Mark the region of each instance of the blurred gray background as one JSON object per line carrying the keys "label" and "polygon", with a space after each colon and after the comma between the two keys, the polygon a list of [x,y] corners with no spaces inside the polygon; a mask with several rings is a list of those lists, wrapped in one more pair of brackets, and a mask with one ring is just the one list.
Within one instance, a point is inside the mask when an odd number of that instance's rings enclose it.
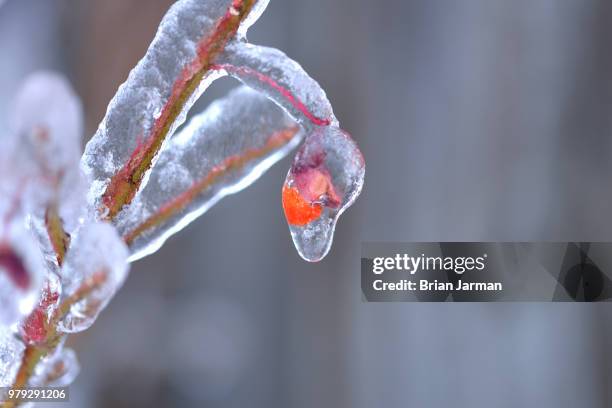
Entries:
{"label": "blurred gray background", "polygon": [[[360,302],[359,254],[361,241],[456,240],[612,240],[611,147],[612,121],[612,2],[605,0],[387,0],[272,0],[266,13],[250,32],[250,41],[280,48],[302,64],[325,88],[342,123],[361,146],[367,161],[366,186],[361,197],[340,223],[332,252],[321,264],[305,264],[294,251],[280,206],[280,188],[291,159],[284,160],[247,191],[227,198],[169,242],[155,255],[133,265],[130,279],[92,329],[72,339],[83,368],[71,391],[71,406],[76,407],[551,407],[612,407],[611,309],[609,305],[551,304],[369,304]],[[82,98],[86,110],[87,136],[92,135],[111,97],[146,49],[170,0],[9,0],[0,10],[0,128],[6,125],[6,114],[20,80],[34,70],[44,68],[65,72]],[[213,87],[199,105],[203,106],[234,83],[229,80]]]}

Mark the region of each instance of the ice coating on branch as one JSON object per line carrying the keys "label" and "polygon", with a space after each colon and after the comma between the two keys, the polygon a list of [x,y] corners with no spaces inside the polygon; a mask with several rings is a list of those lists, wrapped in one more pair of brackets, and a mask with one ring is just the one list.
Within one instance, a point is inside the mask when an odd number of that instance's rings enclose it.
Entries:
{"label": "ice coating on branch", "polygon": [[126,204],[130,202],[140,184],[145,184],[149,168],[154,164],[157,153],[167,139],[184,120],[187,112],[204,90],[221,73],[208,70],[210,65],[228,41],[234,38],[242,22],[243,31],[252,23],[265,5],[254,0],[182,0],[176,2],[165,15],[154,39],[142,60],[135,67],[108,106],[107,112],[97,132],[87,146],[82,162],[82,167],[93,183],[87,199],[94,208],[109,212],[105,215],[111,218]]}
{"label": "ice coating on branch", "polygon": [[0,174],[3,191],[10,190],[9,197],[19,197],[20,205],[27,212],[38,212],[49,202],[71,192],[81,153],[82,110],[80,101],[65,78],[53,72],[43,71],[29,75],[18,92],[11,117],[12,121],[10,132],[0,153]]}
{"label": "ice coating on branch", "polygon": [[[300,66],[278,50],[245,44],[247,30],[265,10],[268,0],[178,0],[167,13],[150,48],[112,100],[95,136],[80,160],[81,105],[67,81],[54,73],[38,73],[27,80],[16,101],[11,136],[0,151],[0,212],[2,232],[0,239],[0,387],[12,384],[27,343],[27,350],[17,383],[42,386],[67,386],[80,369],[74,351],[62,348],[67,334],[88,328],[127,278],[129,252],[124,240],[131,245],[131,260],[155,251],[170,236],[225,196],[249,185],[307,135],[307,139],[295,161],[283,189],[283,205],[297,249],[304,258],[315,262],[328,252],[337,218],[357,197],[363,182],[364,160],[349,136],[340,130],[324,91]],[[238,89],[194,119],[178,136],[171,138],[195,100],[212,81],[228,73],[252,88]],[[122,234],[109,224],[90,221],[99,218],[114,222]]]}
{"label": "ice coating on branch", "polygon": [[76,166],[73,171],[64,176],[63,183],[66,187],[59,192],[56,203],[57,207],[58,215],[62,222],[63,227],[66,232],[71,233],[77,229],[86,219],[90,219],[94,217],[94,213],[87,205],[86,197],[89,185],[89,183],[79,166]]}
{"label": "ice coating on branch", "polygon": [[114,227],[107,223],[98,222],[84,225],[74,237],[59,276],[63,287],[62,301],[71,303],[70,309],[59,324],[59,330],[67,333],[85,330],[94,322],[100,312],[107,304],[123,283],[127,275],[128,269],[127,259],[128,255],[128,250]]}
{"label": "ice coating on branch", "polygon": [[290,113],[299,123],[308,128],[314,125],[339,125],[333,113],[332,107],[324,91],[317,82],[308,75],[300,65],[278,49],[254,45],[238,41],[234,41],[226,47],[224,52],[217,61],[215,68],[221,70],[238,79],[247,85],[265,94]]}
{"label": "ice coating on branch", "polygon": [[60,347],[55,353],[43,359],[37,364],[32,377],[29,383],[30,386],[43,387],[64,387],[69,385],[74,381],[80,370],[80,366],[75,352],[71,348]]}
{"label": "ice coating on branch", "polygon": [[8,387],[12,384],[17,373],[21,361],[25,346],[14,334],[10,328],[6,326],[0,326],[0,387]]}
{"label": "ice coating on branch", "polygon": [[[197,46],[201,38],[212,33],[216,20],[222,16],[224,9],[220,7],[211,7],[208,1],[178,1],[169,10],[161,22],[156,35],[145,56],[130,73],[126,82],[122,84],[109,104],[107,112],[96,133],[86,147],[82,163],[84,170],[93,182],[89,199],[95,208],[99,208],[101,203],[93,201],[100,199],[111,178],[116,175],[129,160],[137,149],[144,144],[153,132],[156,121],[160,116],[171,96],[177,80],[183,76],[183,71],[197,58]],[[184,113],[190,106],[186,106],[172,126],[174,130],[184,119]]]}
{"label": "ice coating on branch", "polygon": [[242,22],[239,27],[236,35],[237,39],[242,40],[246,40],[246,34],[248,30],[261,16],[269,4],[269,0],[257,0],[253,6],[250,12]]}
{"label": "ice coating on branch", "polygon": [[309,135],[297,154],[284,184],[282,194],[283,206],[293,240],[300,255],[307,261],[318,261],[324,257],[330,249],[336,224],[339,217],[355,200],[361,191],[363,185],[365,170],[364,158],[355,143],[347,133],[334,126],[317,128],[313,134]]}
{"label": "ice coating on branch", "polygon": [[45,272],[42,255],[34,238],[25,227],[25,221],[18,219],[9,224],[5,233],[0,239],[0,324],[9,325],[14,324],[31,312],[37,300]]}
{"label": "ice coating on branch", "polygon": [[235,41],[228,45],[216,63],[215,68],[232,76],[269,97],[282,107],[303,127],[307,134],[306,142],[297,157],[283,190],[283,205],[290,227],[291,234],[298,251],[303,258],[310,261],[317,261],[323,258],[330,249],[337,220],[344,210],[352,204],[361,191],[364,175],[364,164],[362,155],[348,134],[340,129],[327,96],[319,84],[306,73],[299,64],[278,50]]}
{"label": "ice coating on branch", "polygon": [[129,244],[132,252],[131,260],[137,259],[158,249],[168,237],[178,231],[209,208],[226,195],[238,192],[252,183],[271,166],[287,154],[302,138],[297,125],[283,110],[265,96],[243,86],[233,91],[226,97],[215,102],[202,113],[194,117],[186,127],[172,139],[161,153],[158,163],[153,169],[148,183],[131,204],[116,219],[118,229]]}
{"label": "ice coating on branch", "polygon": [[82,116],[81,102],[64,76],[52,72],[39,71],[27,77],[17,95],[13,115],[13,136],[9,141],[13,144],[9,149],[12,155],[12,161],[25,171],[34,170],[44,175],[51,176],[56,176],[73,168],[77,168],[81,154]]}

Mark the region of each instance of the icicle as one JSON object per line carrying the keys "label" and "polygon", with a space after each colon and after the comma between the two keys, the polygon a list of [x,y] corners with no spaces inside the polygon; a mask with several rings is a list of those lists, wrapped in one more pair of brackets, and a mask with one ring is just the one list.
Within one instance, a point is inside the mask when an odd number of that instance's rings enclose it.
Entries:
{"label": "icicle", "polygon": [[358,148],[350,136],[338,128],[331,126],[316,129],[307,139],[298,152],[284,184],[282,194],[283,206],[293,240],[300,255],[307,261],[320,261],[328,252],[332,243],[334,230],[339,217],[355,200],[361,191],[363,185],[365,170],[364,160]]}
{"label": "icicle", "polygon": [[365,166],[361,152],[348,134],[339,128],[330,103],[320,85],[306,73],[297,62],[292,60],[279,50],[237,42],[228,46],[217,62],[216,68],[235,77],[247,85],[265,94],[281,106],[303,126],[306,132],[305,144],[297,155],[282,192],[283,205],[295,245],[302,258],[311,261],[319,261],[329,252],[333,239],[333,235],[338,218],[355,200],[362,188]]}

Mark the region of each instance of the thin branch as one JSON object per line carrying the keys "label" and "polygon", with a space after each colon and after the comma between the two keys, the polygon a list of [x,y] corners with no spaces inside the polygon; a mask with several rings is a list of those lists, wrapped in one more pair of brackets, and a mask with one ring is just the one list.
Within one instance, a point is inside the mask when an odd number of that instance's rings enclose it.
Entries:
{"label": "thin branch", "polygon": [[124,240],[129,246],[133,243],[135,239],[148,230],[160,225],[185,208],[196,199],[198,195],[215,185],[223,176],[232,171],[236,171],[251,162],[265,156],[270,152],[288,143],[299,131],[298,125],[293,127],[277,132],[270,137],[265,145],[256,149],[249,149],[242,154],[229,157],[221,164],[217,166],[202,178],[182,193],[164,205],[155,213],[146,219],[138,226],[124,236]]}
{"label": "thin branch", "polygon": [[106,216],[108,220],[114,219],[123,206],[130,203],[138,190],[146,172],[150,168],[173,124],[210,69],[214,60],[224,49],[227,43],[235,36],[240,24],[250,12],[256,0],[233,0],[232,4],[223,17],[219,19],[212,34],[201,41],[197,51],[197,58],[190,64],[184,68],[180,77],[176,80],[171,94],[159,117],[155,122],[151,134],[147,136],[144,143],[139,145],[123,168],[113,176],[102,197],[102,202],[107,209]]}
{"label": "thin branch", "polygon": [[[107,280],[107,272],[103,270],[94,274],[83,282],[79,288],[70,296],[63,300],[55,311],[53,316],[47,325],[48,330],[44,340],[39,343],[26,345],[21,364],[19,368],[14,382],[11,388],[15,390],[27,387],[36,366],[44,357],[53,353],[66,335],[56,330],[59,323],[69,312],[71,307],[85,298],[91,293],[102,285]],[[0,408],[13,408],[22,404],[19,401],[11,400],[3,402]]]}
{"label": "thin branch", "polygon": [[278,92],[285,99],[296,109],[315,125],[320,126],[328,126],[333,122],[328,118],[321,118],[312,113],[303,101],[301,100],[288,89],[269,76],[262,73],[250,67],[244,66],[237,66],[226,63],[221,64],[215,64],[210,67],[211,70],[223,70],[230,74],[237,74],[250,77],[271,88]]}
{"label": "thin branch", "polygon": [[58,265],[61,266],[65,257],[70,241],[70,237],[64,230],[62,221],[59,215],[57,203],[53,203],[47,209],[45,215],[45,224],[48,236],[55,252]]}

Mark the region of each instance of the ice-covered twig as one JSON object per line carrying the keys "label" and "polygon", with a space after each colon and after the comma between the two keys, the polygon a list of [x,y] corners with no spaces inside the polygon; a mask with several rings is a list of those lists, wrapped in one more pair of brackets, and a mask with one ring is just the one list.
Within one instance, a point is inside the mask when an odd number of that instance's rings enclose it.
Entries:
{"label": "ice-covered twig", "polygon": [[[10,357],[23,356],[18,371],[14,362],[0,368],[0,379],[5,383],[15,374],[14,386],[61,384],[71,381],[79,367],[72,351],[62,348],[66,334],[87,329],[126,279],[128,262],[155,251],[167,239],[228,194],[242,190],[303,140],[282,188],[282,201],[291,234],[300,255],[310,261],[320,260],[329,250],[338,217],[353,203],[363,186],[364,160],[354,141],[340,127],[323,89],[299,65],[279,50],[248,44],[243,35],[264,10],[268,0],[179,0],[170,8],[144,58],[138,63],[109,105],[106,115],[80,161],[80,103],[65,80],[49,72],[32,76],[18,97],[16,120],[10,146],[0,153],[0,192],[11,200],[0,200],[3,233],[0,246],[0,278],[11,282],[0,281],[0,303],[4,300],[20,313],[9,314],[4,306],[0,317],[20,322],[18,343],[6,341]],[[198,115],[174,137],[191,106],[211,82],[228,74],[246,84]],[[22,304],[45,284],[34,310],[23,319],[36,303]],[[15,288],[29,291],[16,302],[10,296]],[[47,268],[40,262],[43,253]]]}
{"label": "ice-covered twig", "polygon": [[61,266],[62,264],[70,242],[70,238],[64,229],[63,223],[60,217],[57,204],[53,203],[47,209],[45,213],[45,225],[48,236],[52,246],[55,252],[58,265]]}
{"label": "ice-covered twig", "polygon": [[[78,199],[79,162],[81,151],[81,108],[80,101],[64,78],[52,72],[38,72],[28,77],[18,94],[12,119],[12,130],[6,142],[1,163],[0,180],[12,197],[4,215],[2,246],[3,259],[15,259],[11,263],[0,266],[3,273],[19,267],[23,270],[22,274],[37,285],[28,284],[33,309],[19,306],[22,313],[30,313],[19,323],[19,335],[22,342],[26,343],[15,378],[14,386],[26,385],[38,361],[59,344],[60,335],[54,335],[57,324],[50,320],[59,300],[61,288],[55,274],[57,269],[61,265],[69,243],[68,234],[65,230],[65,220],[73,229],[79,223],[78,218],[84,209],[84,199]],[[0,282],[0,298],[15,299],[20,306],[26,300],[19,290],[13,290],[4,294],[7,284]],[[6,303],[1,315],[6,316],[8,310]],[[45,268],[42,257],[43,253],[48,257]],[[8,274],[0,274],[0,280],[5,278]]]}
{"label": "ice-covered twig", "polygon": [[84,283],[92,281],[97,283],[95,290],[90,292],[88,296],[77,302],[71,304],[71,309],[59,323],[58,330],[67,333],[80,332],[91,326],[101,311],[108,303],[126,279],[129,268],[127,261],[128,255],[128,249],[115,228],[110,224],[103,222],[92,222],[84,225],[75,236],[59,274],[64,293],[69,297],[77,294]]}
{"label": "ice-covered twig", "polygon": [[[81,283],[80,287],[70,296],[63,300],[54,311],[48,322],[42,320],[44,326],[39,327],[40,333],[40,337],[26,345],[21,358],[21,362],[12,385],[12,389],[21,389],[30,384],[35,371],[43,359],[56,353],[59,352],[58,347],[67,335],[58,331],[59,324],[69,313],[74,306],[88,297],[104,284],[106,273],[100,272],[93,275]],[[19,403],[15,400],[9,400],[1,404],[0,408],[15,408]],[[49,383],[45,383],[43,378],[37,378],[38,386],[49,385]],[[58,380],[49,373],[50,381]],[[55,366],[52,363],[51,369]]]}
{"label": "ice-covered twig", "polygon": [[132,71],[109,105],[108,111],[97,132],[87,146],[83,160],[83,167],[93,183],[89,196],[90,203],[101,211],[104,218],[113,219],[125,205],[130,203],[143,182],[165,141],[184,120],[187,112],[204,90],[218,75],[210,70],[212,62],[223,50],[228,42],[236,36],[242,24],[245,31],[261,11],[266,2],[251,0],[231,0],[221,1],[183,0],[175,3],[164,18],[154,39],[145,56]]}
{"label": "ice-covered twig", "polygon": [[[139,191],[145,188],[159,155],[173,158],[177,145],[169,145],[170,136],[183,121],[188,109],[210,83],[221,76],[230,75],[269,98],[287,111],[302,129],[307,141],[312,134],[331,134],[343,134],[345,139],[351,137],[338,128],[339,124],[325,93],[318,83],[307,74],[300,65],[278,50],[246,43],[242,35],[262,12],[266,2],[222,1],[183,0],[176,3],[165,16],[151,46],[109,105],[107,114],[83,156],[82,166],[90,178],[89,201],[102,218],[114,220],[132,248],[132,261],[156,250],[167,237],[194,219],[216,201],[216,191],[224,192],[232,189],[220,175],[225,174],[224,165],[233,170],[240,162],[233,156],[229,162],[217,161],[220,167],[195,177],[183,166],[164,165],[156,177],[156,187],[139,196]],[[290,222],[292,236],[300,254],[309,260],[318,260],[328,252],[337,218],[355,199],[338,202],[338,209],[329,220],[322,219],[302,231],[307,235],[317,233],[328,241],[324,250],[309,250],[299,247],[312,240],[299,239],[299,230]],[[300,208],[314,215],[323,197],[305,197],[301,187],[291,190],[294,198],[300,197],[303,206],[292,207],[292,215]],[[159,186],[165,186],[166,194],[163,200],[150,201],[151,191],[162,191]],[[173,189],[172,183],[181,183],[181,171],[192,184]],[[363,177],[349,188],[352,197],[359,193]],[[226,104],[219,116],[232,115],[232,107]],[[349,152],[361,158],[361,154],[353,142]],[[196,132],[194,126],[189,126],[182,133]],[[331,174],[328,170],[321,168],[319,174]],[[328,183],[342,178],[329,176]],[[322,132],[318,129],[328,128],[337,130]],[[284,204],[297,201],[288,201],[285,193]],[[350,178],[364,172],[353,172]],[[349,186],[337,186],[345,191]],[[332,143],[318,145],[333,147]],[[264,157],[264,151],[255,156]],[[335,171],[343,171],[339,165]]]}
{"label": "ice-covered twig", "polygon": [[330,103],[320,85],[306,73],[298,63],[292,60],[279,50],[233,41],[221,55],[215,67],[235,77],[247,85],[265,94],[286,110],[304,129],[306,135],[304,145],[296,157],[282,191],[283,206],[295,246],[301,256],[308,261],[320,261],[330,250],[337,221],[343,212],[352,205],[362,189],[365,171],[365,164],[362,154],[348,133],[340,129]]}
{"label": "ice-covered twig", "polygon": [[200,115],[195,116],[183,130],[169,141],[152,172],[148,183],[131,204],[115,220],[118,228],[131,248],[131,260],[139,258],[158,249],[165,239],[204,212],[225,195],[237,192],[254,182],[268,168],[287,154],[301,139],[298,125],[285,113],[265,96],[244,86],[233,91],[226,97],[214,103]]}
{"label": "ice-covered twig", "polygon": [[78,164],[81,156],[82,119],[81,104],[68,82],[61,75],[44,71],[33,74],[26,79],[18,94],[13,115],[12,131],[7,142],[7,155],[3,161],[3,181],[21,180],[14,190],[19,203],[6,216],[18,210],[31,216],[33,227],[39,229],[39,239],[48,240],[60,264],[66,250],[67,236],[64,226],[64,221],[71,218],[73,222],[84,200],[74,200],[78,180],[80,176]]}
{"label": "ice-covered twig", "polygon": [[239,41],[234,41],[228,45],[223,53],[219,56],[213,68],[224,72],[238,79],[250,87],[268,96],[287,111],[297,121],[304,127],[338,125],[338,121],[334,115],[332,107],[324,91],[318,83],[306,73],[300,65],[281,51],[273,48],[254,45]]}

